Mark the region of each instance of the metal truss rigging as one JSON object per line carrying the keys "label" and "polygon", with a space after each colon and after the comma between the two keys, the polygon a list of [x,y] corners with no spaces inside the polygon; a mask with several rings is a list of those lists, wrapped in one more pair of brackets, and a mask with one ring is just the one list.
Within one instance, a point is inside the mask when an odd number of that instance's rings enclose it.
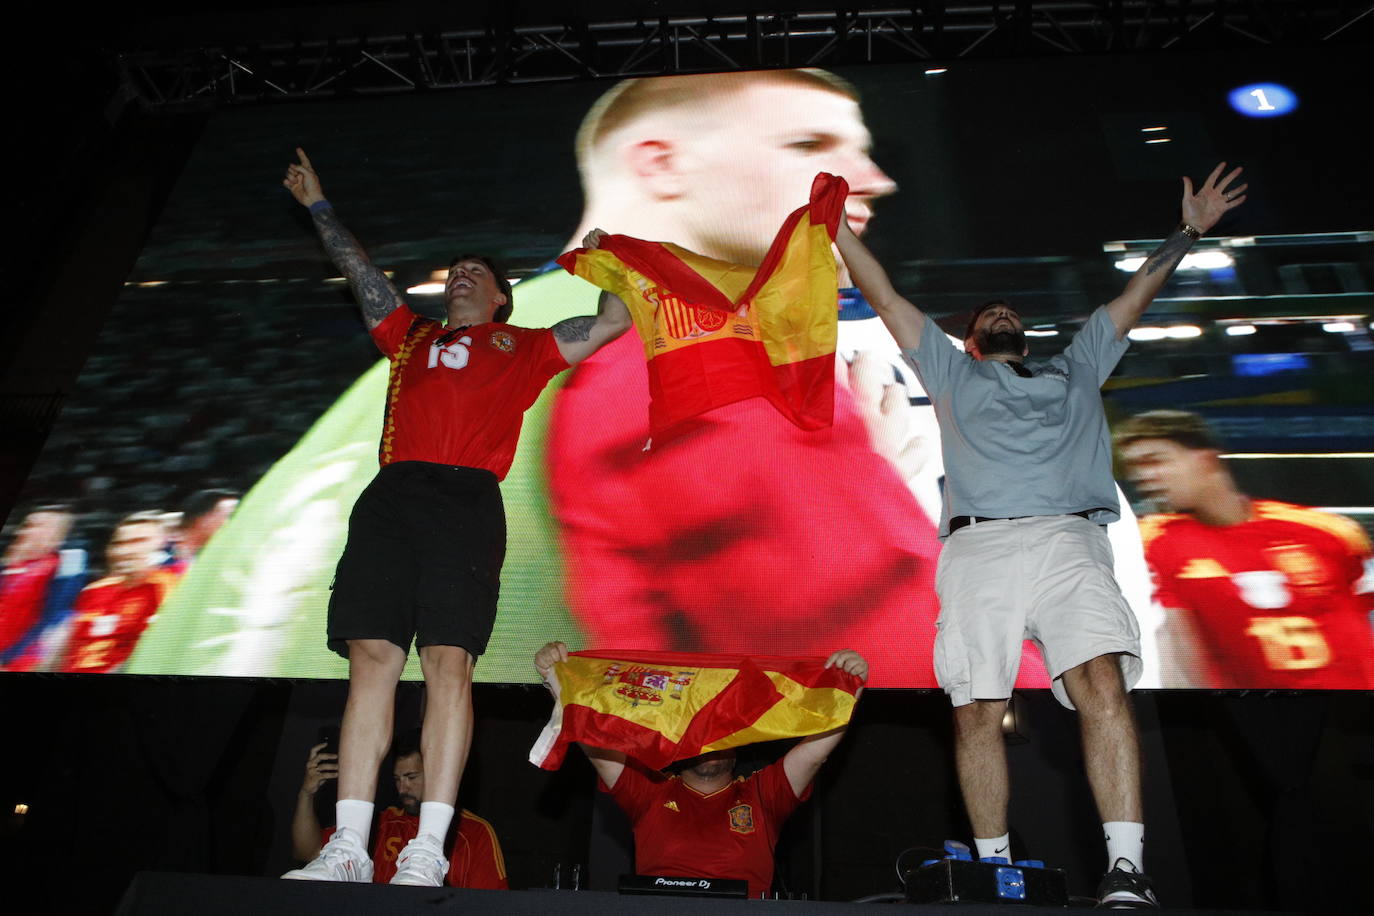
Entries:
{"label": "metal truss rigging", "polygon": [[918,2],[904,7],[796,12],[753,12],[651,20],[587,21],[539,26],[437,28],[381,34],[341,34],[322,37],[268,37],[252,42],[202,43],[196,47],[131,49],[117,54],[124,96],[156,109],[167,109],[585,79],[780,67],[912,61],[939,62],[971,58],[1024,57],[1368,42],[1374,33],[1374,3],[1300,0],[1020,0],[997,3]]}

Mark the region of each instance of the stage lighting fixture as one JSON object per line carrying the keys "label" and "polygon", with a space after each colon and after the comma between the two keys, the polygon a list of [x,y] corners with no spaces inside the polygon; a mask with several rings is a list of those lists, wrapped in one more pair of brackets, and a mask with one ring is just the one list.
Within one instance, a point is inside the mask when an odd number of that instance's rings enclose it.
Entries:
{"label": "stage lighting fixture", "polygon": [[1187,254],[1180,265],[1180,269],[1216,270],[1234,266],[1234,258],[1225,252],[1217,249],[1205,249]]}
{"label": "stage lighting fixture", "polygon": [[1252,459],[1268,460],[1281,459],[1346,459],[1365,460],[1374,459],[1374,452],[1332,452],[1310,453],[1278,452],[1251,452],[1221,453],[1220,458],[1227,459],[1247,460]]}
{"label": "stage lighting fixture", "polygon": [[[1234,259],[1226,252],[1216,249],[1207,249],[1186,254],[1177,268],[1178,271],[1198,270],[1217,270],[1234,266]],[[1118,259],[1113,266],[1124,272],[1133,273],[1145,263],[1147,256],[1132,256]]]}
{"label": "stage lighting fixture", "polygon": [[[438,295],[443,294],[447,277],[448,267],[432,270],[427,281],[409,287],[404,291],[409,295]],[[506,278],[512,288],[519,283],[521,278]]]}
{"label": "stage lighting fixture", "polygon": [[1193,325],[1177,325],[1164,327],[1139,326],[1130,330],[1127,336],[1132,340],[1146,342],[1167,339],[1190,339],[1200,337],[1203,333],[1200,327]]}

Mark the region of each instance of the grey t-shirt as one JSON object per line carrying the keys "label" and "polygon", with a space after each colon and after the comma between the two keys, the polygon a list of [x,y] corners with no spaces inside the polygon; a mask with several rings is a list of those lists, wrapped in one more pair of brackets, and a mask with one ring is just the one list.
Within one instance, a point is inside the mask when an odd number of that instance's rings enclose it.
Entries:
{"label": "grey t-shirt", "polygon": [[1104,306],[1098,308],[1064,351],[1045,362],[1026,362],[1034,376],[1023,379],[1002,361],[978,361],[957,349],[933,321],[926,321],[918,350],[903,350],[904,359],[916,370],[934,407],[940,428],[945,472],[940,536],[948,536],[951,516],[1013,517],[1066,514],[1092,510],[1091,520],[1104,524],[1118,520],[1119,508],[1111,465],[1112,450],[1099,389],[1128,347],[1128,340],[1117,338],[1115,327]]}

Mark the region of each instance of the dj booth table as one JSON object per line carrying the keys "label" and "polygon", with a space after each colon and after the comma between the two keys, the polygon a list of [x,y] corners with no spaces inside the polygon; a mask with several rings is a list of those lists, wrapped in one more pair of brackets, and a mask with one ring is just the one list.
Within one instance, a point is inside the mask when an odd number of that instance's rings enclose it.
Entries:
{"label": "dj booth table", "polygon": [[[116,916],[273,916],[374,916],[380,912],[393,916],[638,916],[648,913],[666,916],[695,916],[704,912],[726,916],[775,913],[790,916],[834,916],[896,906],[904,913],[937,912],[959,916],[1013,916],[1065,913],[1063,908],[985,904],[931,905],[805,901],[721,900],[671,896],[624,896],[610,892],[537,890],[494,891],[441,888],[437,889],[293,881],[265,878],[143,872],[135,877],[116,911]],[[1222,911],[1165,910],[1161,913],[1221,915]],[[1226,916],[1244,916],[1246,911],[1226,910]]]}

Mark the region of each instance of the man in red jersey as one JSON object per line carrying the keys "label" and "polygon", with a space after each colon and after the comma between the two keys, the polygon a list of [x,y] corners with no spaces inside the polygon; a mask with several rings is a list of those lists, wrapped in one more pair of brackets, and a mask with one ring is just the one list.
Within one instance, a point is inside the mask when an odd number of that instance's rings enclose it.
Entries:
{"label": "man in red jersey", "polygon": [[116,670],[126,661],[166,595],[178,578],[178,572],[161,565],[167,532],[160,512],[140,512],[126,517],[114,528],[106,550],[107,576],[86,587],[77,598],[70,633],[63,647],[55,652],[55,670],[66,672],[107,673]]}
{"label": "man in red jersey", "polygon": [[[378,818],[372,856],[374,883],[388,883],[395,873],[398,854],[418,833],[420,804],[424,793],[424,771],[418,731],[399,738],[394,747],[393,777],[400,805],[386,808]],[[509,889],[500,843],[490,822],[462,808],[447,845],[449,865],[444,884],[455,887],[486,889]],[[315,811],[314,797],[324,783],[338,776],[337,754],[326,752],[324,743],[311,747],[292,822],[293,852],[302,861],[313,860],[334,832],[333,826],[322,830]]]}
{"label": "man in red jersey", "polygon": [[0,558],[0,670],[33,670],[44,657],[41,642],[66,620],[85,579],[86,555],[83,549],[62,547],[71,529],[74,517],[69,506],[57,504],[39,506],[26,513],[16,533]]}
{"label": "man in red jersey", "polygon": [[283,182],[298,202],[308,208],[330,259],[348,280],[373,339],[391,364],[380,453],[381,470],[355,504],[328,611],[328,645],[349,659],[350,687],[340,735],[338,829],[313,862],[284,876],[293,879],[367,881],[373,868],[363,844],[371,824],[377,771],[391,738],[395,688],[414,638],[427,688],[422,750],[428,775],[417,835],[400,854],[391,883],[439,886],[449,868],[440,846],[454,815],[454,804],[471,737],[471,686],[474,661],[485,649],[494,622],[505,543],[505,519],[498,482],[510,469],[523,415],[552,377],[590,355],[630,327],[629,313],[619,298],[603,293],[596,314],[568,318],[547,329],[531,330],[504,323],[512,311],[511,287],[489,258],[462,254],[451,263],[445,286],[447,325],[415,314],[336,216],[305,153],[300,149]]}
{"label": "man in red jersey", "polygon": [[[599,788],[610,795],[631,820],[635,844],[635,868],[638,874],[747,880],[750,898],[763,897],[772,887],[775,849],[782,825],[797,807],[810,797],[812,783],[821,766],[847,731],[841,728],[800,739],[783,757],[746,778],[734,775],[736,752],[730,748],[678,762],[670,775],[651,771],[619,751],[581,745],[599,776]],[[545,645],[535,656],[535,666],[542,679],[550,685],[554,663],[568,660],[568,647],[560,641]],[[866,682],[869,667],[863,656],[852,650],[839,650],[828,657],[826,667],[836,666]]]}
{"label": "man in red jersey", "polygon": [[1118,452],[1139,490],[1171,513],[1146,516],[1141,522],[1146,557],[1154,574],[1156,599],[1168,615],[1160,638],[1164,685],[1225,688],[1374,689],[1374,642],[1369,615],[1374,603],[1374,566],[1369,539],[1358,525],[1344,517],[1306,507],[1250,497],[1240,491],[1220,456],[1221,448],[1201,417],[1184,411],[1160,410],[1139,414],[1119,426],[1114,435]]}

